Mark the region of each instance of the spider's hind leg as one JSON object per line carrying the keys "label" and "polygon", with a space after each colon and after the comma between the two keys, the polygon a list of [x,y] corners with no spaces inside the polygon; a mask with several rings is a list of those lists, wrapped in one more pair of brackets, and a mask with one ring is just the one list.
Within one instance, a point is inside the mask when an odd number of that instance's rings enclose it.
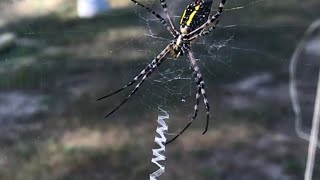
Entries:
{"label": "spider's hind leg", "polygon": [[190,126],[197,115],[199,102],[200,97],[200,93],[202,94],[204,103],[207,111],[206,127],[203,133],[204,134],[207,132],[209,124],[210,113],[210,109],[208,100],[206,96],[204,84],[204,81],[202,75],[199,70],[199,67],[197,66],[195,58],[193,56],[192,52],[189,50],[185,50],[189,58],[191,65],[192,70],[193,68],[193,74],[195,77],[196,83],[198,88],[196,96],[196,104],[194,107],[194,113],[192,118],[184,128],[173,138],[166,143],[167,144],[171,143],[172,142],[176,139]]}
{"label": "spider's hind leg", "polygon": [[206,119],[206,126],[204,131],[203,132],[204,135],[207,131],[209,126],[210,112],[210,108],[208,100],[206,96],[205,87],[203,77],[201,73],[197,64],[196,63],[196,59],[194,57],[192,52],[190,51],[188,51],[188,56],[191,64],[192,70],[193,68],[194,73],[196,73],[198,79],[197,84],[200,87],[202,96],[203,98],[204,106],[205,104],[207,118]]}
{"label": "spider's hind leg", "polygon": [[[197,116],[198,112],[198,109],[200,98],[201,87],[199,86],[197,86],[196,101],[196,105],[195,103],[193,115],[191,119],[188,123],[177,135],[167,142],[165,143],[168,144],[172,142],[178,138],[186,129],[190,126]],[[196,84],[199,84],[198,79],[196,74],[194,72],[194,74],[196,80]]]}
{"label": "spider's hind leg", "polygon": [[200,94],[202,94],[204,103],[207,111],[207,116],[206,125],[205,129],[203,133],[204,134],[207,132],[209,124],[210,113],[210,109],[208,100],[206,96],[204,84],[204,81],[201,73],[199,70],[199,68],[196,63],[196,59],[194,58],[192,52],[188,49],[190,48],[183,48],[183,52],[187,55],[190,61],[192,70],[193,70],[193,76],[194,76],[197,87],[196,99],[196,103],[194,107],[194,111],[193,115],[191,119],[187,124],[177,135],[167,142],[165,143],[168,144],[172,142],[178,138],[186,129],[190,126],[197,116],[199,103],[200,98]]}

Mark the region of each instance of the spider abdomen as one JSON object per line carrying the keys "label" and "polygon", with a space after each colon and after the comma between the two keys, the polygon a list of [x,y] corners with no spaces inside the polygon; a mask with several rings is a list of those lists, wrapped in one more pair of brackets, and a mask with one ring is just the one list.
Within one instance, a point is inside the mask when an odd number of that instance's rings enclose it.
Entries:
{"label": "spider abdomen", "polygon": [[206,0],[208,1],[202,0],[194,0],[191,4],[187,6],[182,15],[180,21],[180,29],[181,33],[185,34],[192,31],[196,29],[201,25],[207,21],[211,10],[212,0]]}

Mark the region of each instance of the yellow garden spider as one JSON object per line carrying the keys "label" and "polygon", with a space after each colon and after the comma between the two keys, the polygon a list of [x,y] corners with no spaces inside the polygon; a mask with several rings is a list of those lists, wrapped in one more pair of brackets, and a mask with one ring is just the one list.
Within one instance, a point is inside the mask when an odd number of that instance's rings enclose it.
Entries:
{"label": "yellow garden spider", "polygon": [[194,0],[187,6],[182,15],[180,21],[180,29],[176,29],[172,22],[168,12],[165,0],[160,0],[160,2],[169,22],[169,26],[163,17],[150,8],[134,0],[130,0],[140,6],[156,17],[164,25],[174,38],[164,50],[131,81],[126,85],[116,91],[112,92],[112,93],[102,97],[97,100],[98,101],[116,94],[134,84],[139,79],[141,79],[129,95],[115,108],[111,112],[105,116],[107,118],[116,111],[132,97],[143,83],[165,59],[166,56],[170,53],[172,57],[176,58],[185,54],[189,58],[191,67],[197,88],[196,97],[196,101],[192,118],[184,128],[173,138],[165,144],[168,144],[178,138],[191,124],[196,117],[198,112],[198,107],[200,98],[200,94],[202,95],[207,115],[206,126],[203,134],[207,133],[209,122],[209,104],[206,95],[204,81],[201,73],[192,52],[190,50],[190,43],[200,37],[208,34],[215,28],[218,23],[218,19],[222,12],[226,0],[221,0],[218,9],[214,15],[209,18],[212,4],[212,0]]}

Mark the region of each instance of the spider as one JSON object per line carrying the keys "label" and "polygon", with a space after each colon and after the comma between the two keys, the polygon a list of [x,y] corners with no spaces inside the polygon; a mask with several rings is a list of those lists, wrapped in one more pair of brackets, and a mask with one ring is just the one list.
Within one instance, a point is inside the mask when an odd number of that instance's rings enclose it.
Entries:
{"label": "spider", "polygon": [[154,58],[150,64],[149,64],[127,84],[121,88],[109,94],[97,99],[97,101],[101,100],[116,94],[134,84],[140,79],[141,79],[136,85],[132,91],[121,103],[105,116],[105,119],[116,111],[132,97],[143,83],[165,59],[169,53],[174,58],[185,55],[188,57],[195,81],[197,89],[196,94],[196,102],[191,120],[187,124],[179,133],[166,143],[167,145],[176,139],[190,126],[197,115],[200,98],[201,94],[206,110],[206,116],[207,116],[205,129],[202,134],[206,133],[208,129],[210,116],[209,105],[205,90],[205,84],[203,78],[190,47],[191,42],[202,36],[209,34],[213,30],[215,29],[219,21],[218,20],[223,10],[226,0],[221,0],[216,13],[209,18],[212,4],[212,0],[193,0],[185,9],[180,19],[179,30],[175,27],[168,12],[167,5],[165,0],[160,0],[164,12],[167,18],[168,22],[160,15],[154,11],[154,10],[135,0],[131,0],[132,2],[141,7],[156,17],[170,33],[174,38],[160,53],[159,55]]}

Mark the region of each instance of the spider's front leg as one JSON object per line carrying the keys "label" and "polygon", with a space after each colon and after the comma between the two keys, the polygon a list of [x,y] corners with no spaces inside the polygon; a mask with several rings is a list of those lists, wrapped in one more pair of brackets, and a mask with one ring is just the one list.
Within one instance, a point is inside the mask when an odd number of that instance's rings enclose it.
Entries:
{"label": "spider's front leg", "polygon": [[175,33],[177,35],[179,35],[179,33],[177,29],[175,27],[173,23],[169,14],[168,10],[167,6],[168,7],[165,0],[160,0],[160,2],[164,11],[166,15],[170,25],[172,29]]}
{"label": "spider's front leg", "polygon": [[178,35],[175,29],[171,29],[173,28],[169,26],[162,16],[157,13],[152,9],[139,2],[135,0],[130,0],[134,3],[136,4],[134,5],[137,5],[143,8],[147,11],[153,15],[162,23],[165,28],[167,28],[167,30],[171,33],[173,37],[177,37]]}
{"label": "spider's front leg", "polygon": [[194,36],[190,37],[187,39],[185,40],[189,41],[192,41],[200,37],[207,35],[213,31],[215,29],[216,29],[217,26],[219,22],[219,20],[217,20],[214,25],[207,30],[204,30],[204,29],[200,31],[201,32],[195,34]]}

